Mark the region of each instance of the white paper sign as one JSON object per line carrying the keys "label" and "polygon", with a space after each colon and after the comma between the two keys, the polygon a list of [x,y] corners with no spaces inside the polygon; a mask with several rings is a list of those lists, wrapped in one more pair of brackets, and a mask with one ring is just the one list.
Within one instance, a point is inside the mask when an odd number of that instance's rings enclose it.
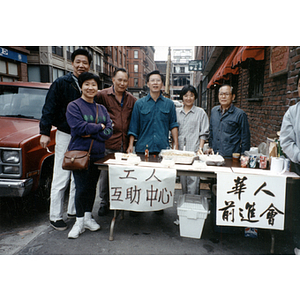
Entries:
{"label": "white paper sign", "polygon": [[110,209],[137,211],[155,211],[164,209],[173,206],[174,192],[175,188],[176,174],[176,169],[149,168],[126,165],[128,166],[109,165],[109,170],[110,205]]}
{"label": "white paper sign", "polygon": [[283,230],[284,226],[286,187],[286,178],[279,176],[265,176],[237,173],[225,173],[217,172],[217,206],[216,210],[217,218],[217,225],[244,227],[274,229]]}

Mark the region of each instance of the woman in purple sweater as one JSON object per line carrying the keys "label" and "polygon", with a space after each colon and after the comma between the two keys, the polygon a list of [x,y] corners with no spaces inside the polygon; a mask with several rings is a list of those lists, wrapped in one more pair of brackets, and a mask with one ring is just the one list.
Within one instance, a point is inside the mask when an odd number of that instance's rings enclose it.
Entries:
{"label": "woman in purple sweater", "polygon": [[[112,123],[106,108],[102,105],[95,103],[94,98],[98,91],[100,80],[98,76],[92,73],[84,72],[78,78],[78,83],[82,91],[82,97],[68,104],[66,115],[67,121],[71,129],[71,139],[68,150],[79,150],[88,151],[92,140],[94,140],[90,157],[90,162],[88,170],[74,170],[73,173],[75,181],[76,191],[75,197],[76,217],[76,221],[73,227],[69,233],[67,238],[76,238],[87,229],[95,231],[101,228],[92,217],[92,211],[94,203],[96,191],[96,187],[100,173],[97,166],[93,163],[104,156],[105,150],[105,141],[113,134]],[[98,118],[96,123],[97,106],[98,108]]]}

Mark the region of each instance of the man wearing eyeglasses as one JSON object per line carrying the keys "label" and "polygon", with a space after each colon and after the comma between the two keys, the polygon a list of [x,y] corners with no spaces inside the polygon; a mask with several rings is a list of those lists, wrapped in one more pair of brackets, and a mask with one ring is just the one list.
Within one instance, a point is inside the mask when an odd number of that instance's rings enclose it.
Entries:
{"label": "man wearing eyeglasses", "polygon": [[250,149],[250,133],[248,121],[246,113],[242,110],[234,106],[232,103],[235,98],[235,94],[233,92],[233,88],[229,85],[223,85],[219,90],[218,98],[220,105],[216,106],[211,110],[210,123],[209,149],[207,153],[212,153],[212,149],[216,155],[217,153],[226,158],[232,158],[232,153],[241,153],[241,154]]}

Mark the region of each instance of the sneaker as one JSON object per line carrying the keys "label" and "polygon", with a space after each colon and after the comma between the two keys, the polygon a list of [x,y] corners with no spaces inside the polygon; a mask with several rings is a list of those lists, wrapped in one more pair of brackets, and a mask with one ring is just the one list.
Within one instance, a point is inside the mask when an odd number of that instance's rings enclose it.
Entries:
{"label": "sneaker", "polygon": [[67,229],[67,225],[63,220],[60,220],[56,221],[50,221],[50,226],[51,226],[55,229],[59,231],[63,231]]}
{"label": "sneaker", "polygon": [[295,255],[300,255],[300,249],[296,248],[294,248],[294,251]]}
{"label": "sneaker", "polygon": [[82,234],[85,230],[84,226],[83,225],[83,218],[79,218],[82,220],[78,221],[78,217],[77,219],[71,230],[68,235],[68,238],[74,239],[78,238],[80,234]]}
{"label": "sneaker", "polygon": [[109,210],[107,206],[100,206],[100,207],[98,211],[98,216],[104,216],[108,214],[109,212]]}
{"label": "sneaker", "polygon": [[91,231],[96,231],[100,229],[100,225],[92,218],[88,219],[85,219],[84,222],[84,228],[89,229]]}

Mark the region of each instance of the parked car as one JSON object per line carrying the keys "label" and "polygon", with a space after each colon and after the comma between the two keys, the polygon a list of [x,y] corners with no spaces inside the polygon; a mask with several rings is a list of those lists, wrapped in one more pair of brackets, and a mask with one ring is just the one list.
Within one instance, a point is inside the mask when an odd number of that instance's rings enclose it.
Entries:
{"label": "parked car", "polygon": [[181,107],[183,106],[182,102],[181,102],[177,100],[173,100],[173,102],[176,108]]}
{"label": "parked car", "polygon": [[53,127],[51,133],[51,142],[48,147],[49,151],[40,146],[39,122],[46,95],[50,86],[50,83],[15,82],[0,82],[0,188],[0,202],[2,197],[15,197],[22,198],[33,195],[38,208],[43,209],[48,206],[49,202],[54,159],[55,134],[56,128]]}

